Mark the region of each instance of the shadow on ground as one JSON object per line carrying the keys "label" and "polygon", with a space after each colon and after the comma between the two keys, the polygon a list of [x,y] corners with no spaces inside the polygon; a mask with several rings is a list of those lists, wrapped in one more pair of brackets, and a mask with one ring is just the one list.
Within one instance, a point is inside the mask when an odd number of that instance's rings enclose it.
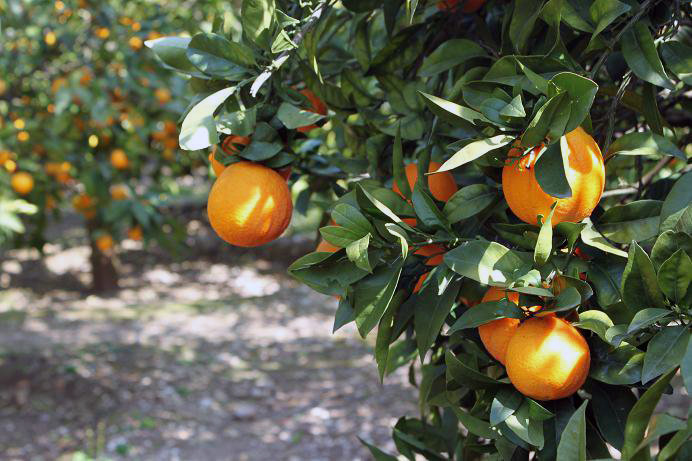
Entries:
{"label": "shadow on ground", "polygon": [[81,246],[65,250],[53,246],[42,259],[34,252],[14,252],[2,261],[4,291],[0,292],[0,450],[7,459],[56,459],[80,451],[99,458],[160,460],[187,459],[242,459],[349,460],[368,458],[356,439],[356,435],[383,445],[390,444],[390,429],[397,416],[415,413],[414,397],[401,371],[380,385],[369,347],[350,328],[331,335],[335,300],[316,294],[282,274],[289,259],[245,252],[198,250],[195,259],[173,260],[164,253],[145,253],[132,243],[121,257],[121,290],[106,296],[95,296],[84,289],[88,284],[87,249]]}

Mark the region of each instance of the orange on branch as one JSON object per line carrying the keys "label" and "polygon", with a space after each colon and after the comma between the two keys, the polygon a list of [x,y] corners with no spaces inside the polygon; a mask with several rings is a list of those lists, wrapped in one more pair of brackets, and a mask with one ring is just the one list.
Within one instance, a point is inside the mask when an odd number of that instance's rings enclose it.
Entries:
{"label": "orange on branch", "polygon": [[506,355],[506,368],[510,380],[517,390],[529,397],[539,400],[552,400],[568,397],[577,391],[584,383],[588,374],[590,365],[590,351],[584,338],[570,323],[553,315],[554,316],[536,317],[524,321],[516,330],[508,345]]}
{"label": "orange on branch", "polygon": [[130,196],[127,187],[122,184],[117,184],[110,187],[110,192],[112,199],[117,201],[126,199]]}
{"label": "orange on branch", "polygon": [[[482,341],[486,349],[495,359],[504,364],[508,344],[519,325],[519,319],[503,318],[489,322],[478,327],[478,331]],[[482,304],[486,302],[498,301],[506,297],[511,303],[518,304],[519,300],[519,293],[511,291],[506,291],[497,287],[490,287],[481,300]]]}
{"label": "orange on branch", "polygon": [[[305,110],[321,115],[327,115],[328,109],[325,103],[319,98],[309,89],[304,89],[299,92],[307,98],[309,103],[310,103],[310,107],[306,108]],[[296,130],[302,133],[306,133],[318,127],[315,125],[307,125],[309,126],[298,127]]]}
{"label": "orange on branch", "polygon": [[[251,139],[249,137],[232,135],[227,137],[222,141],[221,148],[221,152],[227,155],[233,155],[240,151],[239,146],[245,146],[249,144]],[[216,146],[214,146],[212,152],[209,156],[209,160],[216,175],[219,176],[226,166],[215,158]]]}
{"label": "orange on branch", "polygon": [[258,164],[242,161],[231,165],[224,169],[213,185],[208,198],[207,211],[211,225],[219,237],[231,244],[246,247],[258,246],[269,242],[279,237],[290,223],[292,208],[291,195],[285,180],[274,170]]}
{"label": "orange on branch", "polygon": [[[458,189],[454,179],[449,171],[427,176],[428,180],[428,186],[433,197],[439,201],[446,202]],[[405,174],[410,188],[412,191],[418,179],[418,169],[416,164],[411,163],[405,166]],[[436,171],[442,164],[431,161],[429,164],[428,172]],[[404,197],[395,180],[393,186],[394,192]]]}
{"label": "orange on branch", "polygon": [[120,149],[114,149],[110,155],[110,162],[113,167],[119,170],[123,170],[129,168],[129,160],[124,150]]}
{"label": "orange on branch", "polygon": [[142,240],[143,234],[142,230],[140,226],[134,226],[127,231],[128,238],[132,240],[138,241]]}
{"label": "orange on branch", "polygon": [[425,264],[429,266],[437,266],[443,262],[444,253],[446,252],[446,248],[440,244],[430,244],[422,247],[414,252],[414,254],[422,256],[426,258]]}
{"label": "orange on branch", "polygon": [[553,226],[565,221],[578,222],[589,216],[600,200],[605,184],[605,167],[599,147],[593,138],[580,127],[565,135],[569,150],[567,154],[568,164],[566,168],[566,178],[572,190],[572,196],[567,198],[558,198],[550,196],[542,190],[536,179],[535,164],[542,146],[538,146],[529,154],[518,160],[522,153],[520,149],[514,148],[509,151],[509,158],[502,171],[503,193],[510,208],[517,217],[526,223],[536,225],[538,222],[537,215],[548,216],[552,204],[558,201],[551,221]]}
{"label": "orange on branch", "polygon": [[11,186],[15,192],[21,195],[27,195],[33,190],[34,186],[34,180],[32,175],[26,172],[17,172],[12,175],[11,180]]}

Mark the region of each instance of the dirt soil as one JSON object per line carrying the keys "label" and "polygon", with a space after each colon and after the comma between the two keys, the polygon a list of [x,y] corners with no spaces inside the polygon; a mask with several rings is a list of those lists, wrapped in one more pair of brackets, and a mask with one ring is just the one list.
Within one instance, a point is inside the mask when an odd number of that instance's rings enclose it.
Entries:
{"label": "dirt soil", "polygon": [[391,450],[390,429],[399,416],[416,414],[415,396],[402,369],[380,385],[370,345],[360,340],[352,327],[330,334],[337,301],[315,293],[284,275],[286,265],[313,243],[295,238],[259,253],[231,249],[212,237],[188,241],[188,248],[180,259],[172,259],[166,251],[143,252],[137,242],[126,242],[120,253],[121,290],[104,296],[88,293],[88,248],[82,244],[68,248],[49,246],[44,257],[33,251],[14,251],[2,256],[0,282],[0,460],[104,459],[169,460],[342,460],[370,459],[357,436]]}

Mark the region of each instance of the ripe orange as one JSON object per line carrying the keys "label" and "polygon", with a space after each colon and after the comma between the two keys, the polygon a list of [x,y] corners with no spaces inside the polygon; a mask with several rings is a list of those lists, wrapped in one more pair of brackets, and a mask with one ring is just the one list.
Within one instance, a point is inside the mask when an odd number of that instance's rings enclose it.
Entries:
{"label": "ripe orange", "polygon": [[[481,8],[485,1],[486,0],[466,0],[463,5],[461,11],[465,13],[471,13],[476,11]],[[438,10],[445,10],[452,11],[456,9],[456,7],[460,0],[444,0],[437,3]]]}
{"label": "ripe orange", "polygon": [[316,246],[315,252],[328,252],[333,253],[340,250],[341,248],[334,245],[330,243],[325,240],[321,240],[317,247]]}
{"label": "ripe orange", "polygon": [[584,338],[569,322],[554,316],[536,317],[524,321],[516,330],[508,345],[506,355],[506,369],[511,382],[522,394],[538,400],[552,400],[567,397],[576,392],[584,383],[588,374],[590,365],[590,351]]}
{"label": "ripe orange", "polygon": [[154,95],[158,102],[163,105],[164,104],[168,103],[171,99],[171,94],[169,90],[165,88],[157,88],[154,93]]}
{"label": "ripe orange", "polygon": [[[451,172],[443,172],[441,173],[428,176],[428,186],[432,195],[436,199],[444,202],[448,200],[458,189]],[[417,165],[412,163],[405,166],[405,174],[412,191],[418,179],[418,170]],[[442,164],[431,161],[429,164],[428,172],[436,171]],[[404,197],[398,186],[395,181],[393,184],[393,191]]]}
{"label": "ripe orange", "polygon": [[114,241],[112,237],[108,234],[103,234],[96,238],[95,243],[97,247],[101,252],[105,253],[109,252],[113,249],[114,245]]}
{"label": "ripe orange", "polygon": [[117,184],[110,187],[110,192],[112,199],[117,201],[124,200],[128,198],[129,194],[128,190],[126,186],[122,184]]}
{"label": "ripe orange", "polygon": [[422,274],[417,281],[415,286],[414,287],[413,293],[418,293],[421,289],[425,281],[429,274],[427,271],[426,273]]}
{"label": "ripe orange", "polygon": [[[505,358],[508,344],[519,325],[519,319],[503,318],[489,322],[478,327],[478,331],[482,341],[487,351],[497,360],[501,363],[505,365]],[[482,303],[494,301],[498,301],[505,297],[511,302],[518,304],[520,295],[516,292],[508,291],[495,287],[490,287],[481,300]]]}
{"label": "ripe orange", "polygon": [[127,169],[129,165],[129,160],[125,152],[121,149],[114,149],[110,155],[110,162],[113,167],[117,169],[122,170]]}
{"label": "ripe orange", "polygon": [[275,171],[259,164],[243,161],[230,165],[224,169],[213,185],[208,198],[207,211],[211,225],[220,238],[231,244],[246,247],[258,246],[269,242],[279,237],[287,227],[291,218],[292,209],[291,194],[283,178]]}
{"label": "ripe orange", "polygon": [[31,174],[24,172],[17,172],[12,175],[11,180],[11,186],[15,192],[21,195],[27,195],[33,190],[34,186],[34,180]]}
{"label": "ripe orange", "polygon": [[81,193],[81,194],[74,196],[72,200],[72,204],[75,209],[79,211],[83,211],[91,208],[94,203],[92,199],[89,195],[85,193]]}
{"label": "ripe orange", "polygon": [[[221,148],[222,152],[228,155],[234,155],[240,150],[238,146],[245,146],[249,144],[251,139],[248,137],[231,135],[227,137],[222,141]],[[219,176],[226,166],[215,158],[216,147],[215,145],[212,152],[209,156],[209,160],[216,175]]]}
{"label": "ripe orange", "polygon": [[422,247],[413,253],[427,258],[425,264],[429,266],[437,266],[443,262],[444,253],[446,252],[446,248],[440,244],[430,244]]}
{"label": "ripe orange", "polygon": [[30,136],[28,132],[26,131],[21,131],[17,133],[17,140],[20,142],[25,142],[29,140]]}
{"label": "ripe orange", "polygon": [[[508,161],[502,172],[502,182],[504,195],[511,210],[520,219],[529,224],[537,224],[537,214],[547,216],[553,203],[558,202],[552,218],[552,226],[564,221],[579,222],[589,216],[600,200],[605,184],[605,171],[603,159],[599,148],[594,139],[580,127],[565,135],[569,149],[568,157],[567,180],[572,190],[572,197],[559,199],[546,194],[540,187],[536,179],[534,166],[542,145],[537,147],[519,161]],[[522,156],[522,150],[514,148],[509,151],[509,158]]]}
{"label": "ripe orange", "polygon": [[143,40],[139,37],[134,36],[130,38],[128,42],[130,47],[134,50],[137,51],[141,49],[143,45]]}
{"label": "ripe orange", "polygon": [[[325,103],[314,94],[310,89],[304,89],[299,92],[307,98],[311,106],[305,110],[322,115],[327,115],[328,109]],[[317,125],[307,125],[309,126],[298,127],[297,131],[304,133],[311,131],[313,129],[317,128]]]}
{"label": "ripe orange", "polygon": [[142,240],[143,234],[142,230],[140,226],[135,226],[131,228],[130,228],[127,232],[128,237],[132,240],[138,241]]}

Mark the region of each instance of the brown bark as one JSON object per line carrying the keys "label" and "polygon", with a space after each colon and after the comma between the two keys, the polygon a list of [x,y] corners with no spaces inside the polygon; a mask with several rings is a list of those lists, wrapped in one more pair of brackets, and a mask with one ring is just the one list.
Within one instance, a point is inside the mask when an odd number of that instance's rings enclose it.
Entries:
{"label": "brown bark", "polygon": [[92,278],[92,290],[99,293],[118,290],[118,274],[114,262],[113,255],[104,253],[97,247],[93,233],[94,229],[92,224],[88,222],[87,226],[90,243],[91,252],[90,259]]}

